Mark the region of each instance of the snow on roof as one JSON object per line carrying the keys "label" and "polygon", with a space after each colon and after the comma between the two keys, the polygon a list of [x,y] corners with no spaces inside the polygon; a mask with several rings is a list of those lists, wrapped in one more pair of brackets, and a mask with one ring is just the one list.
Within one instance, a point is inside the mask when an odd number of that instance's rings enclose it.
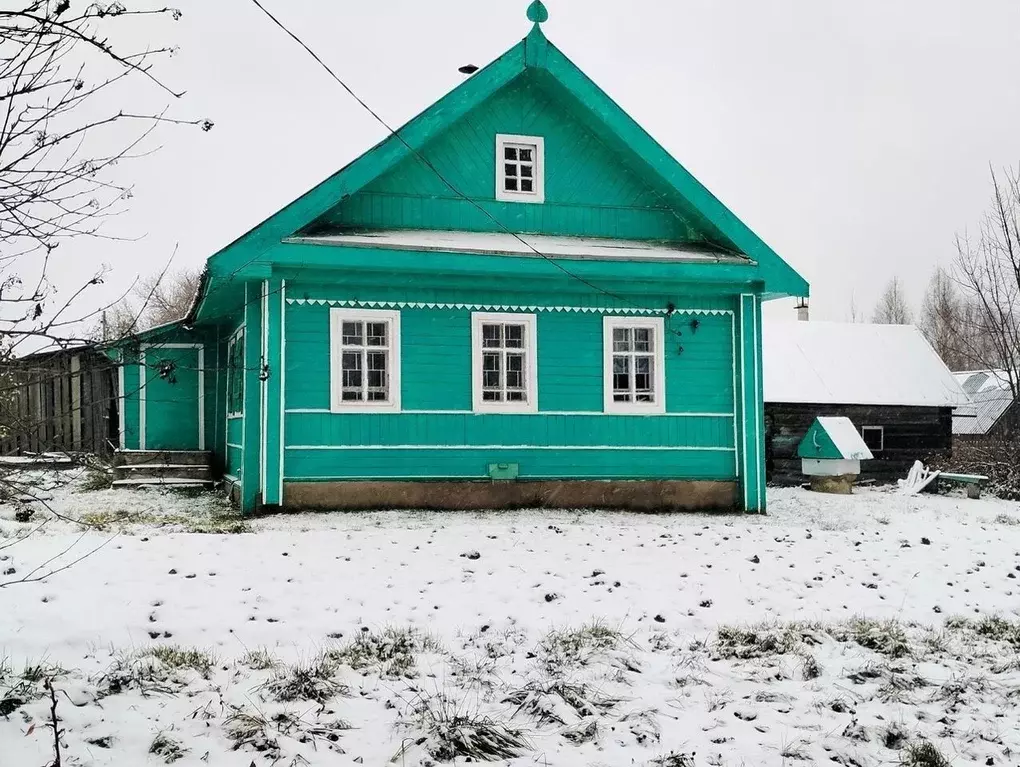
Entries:
{"label": "snow on roof", "polygon": [[763,326],[764,393],[766,402],[955,407],[969,403],[966,393],[920,332],[914,326],[819,322],[767,322]]}
{"label": "snow on roof", "polygon": [[517,236],[505,233],[416,230],[386,230],[291,237],[288,242],[352,247],[481,254],[529,256],[538,257],[536,250],[543,255],[569,259],[670,261],[724,263],[750,263],[746,257],[694,244],[656,242],[526,234]]}
{"label": "snow on roof", "polygon": [[1013,397],[1010,387],[1008,370],[983,370],[953,373],[954,377],[971,399],[971,404],[959,409],[954,413],[952,429],[954,434],[967,435],[986,435],[1013,403]]}
{"label": "snow on roof", "polygon": [[851,420],[847,417],[820,417],[816,419],[832,440],[834,445],[844,459],[872,459],[873,455]]}

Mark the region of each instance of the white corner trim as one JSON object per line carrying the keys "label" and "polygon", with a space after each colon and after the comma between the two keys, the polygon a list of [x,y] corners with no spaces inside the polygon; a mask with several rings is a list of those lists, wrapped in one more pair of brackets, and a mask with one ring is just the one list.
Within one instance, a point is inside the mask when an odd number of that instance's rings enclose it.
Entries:
{"label": "white corner trim", "polygon": [[260,368],[259,372],[260,394],[260,413],[259,473],[258,487],[263,492],[263,502],[267,502],[266,495],[268,428],[268,379],[262,374],[264,367],[268,364],[269,352],[269,279],[261,282],[260,309]]}
{"label": "white corner trim", "polygon": [[[663,414],[666,409],[665,357],[665,329],[664,320],[659,317],[636,317],[604,316],[603,321],[604,373],[603,377],[604,399],[604,411],[608,414]],[[613,328],[653,328],[654,370],[653,392],[655,400],[649,403],[632,402],[628,403],[614,402],[613,397]]]}
{"label": "white corner trim", "polygon": [[279,490],[278,503],[283,504],[284,479],[285,437],[286,391],[286,314],[287,309],[286,296],[286,279],[281,281],[280,297],[280,346],[279,395]]}
{"label": "white corner trim", "polygon": [[[400,312],[391,310],[340,308],[335,307],[330,309],[330,412],[335,413],[394,413],[401,411],[401,345]],[[344,402],[342,396],[342,324],[346,319],[367,322],[385,321],[389,324],[390,340],[388,349],[389,383],[389,400],[385,402]]]}
{"label": "white corner trim", "polygon": [[206,446],[205,421],[205,351],[204,346],[198,348],[198,408],[199,450],[205,451]]}
{"label": "white corner trim", "polygon": [[126,423],[126,416],[125,409],[127,398],[125,387],[125,361],[126,355],[123,349],[120,349],[118,357],[119,364],[118,369],[119,403],[118,422],[119,420],[119,446],[121,450],[126,449],[126,437],[125,433]]}
{"label": "white corner trim", "polygon": [[145,350],[146,346],[142,344],[139,354],[139,385],[138,389],[139,395],[139,450],[146,450],[146,387],[147,381],[145,357]]}
{"label": "white corner trim", "polygon": [[[495,138],[495,197],[497,201],[538,204],[544,203],[545,150],[543,137],[506,134],[497,134]],[[530,193],[509,191],[504,189],[504,149],[507,144],[523,144],[535,146],[534,181],[534,191]]]}
{"label": "white corner trim", "polygon": [[[492,313],[474,312],[471,317],[472,361],[472,404],[474,413],[538,413],[537,326],[537,315],[518,313]],[[482,362],[483,358],[482,327],[484,323],[506,323],[521,324],[525,326],[524,346],[525,364],[526,402],[487,402],[482,399]]]}

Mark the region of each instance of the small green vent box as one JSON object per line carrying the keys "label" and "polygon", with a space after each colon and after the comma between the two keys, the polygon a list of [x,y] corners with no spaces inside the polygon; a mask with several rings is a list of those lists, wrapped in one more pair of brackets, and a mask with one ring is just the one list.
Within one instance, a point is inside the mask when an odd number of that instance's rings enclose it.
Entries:
{"label": "small green vent box", "polygon": [[490,463],[488,466],[488,476],[493,480],[516,480],[519,476],[519,463]]}

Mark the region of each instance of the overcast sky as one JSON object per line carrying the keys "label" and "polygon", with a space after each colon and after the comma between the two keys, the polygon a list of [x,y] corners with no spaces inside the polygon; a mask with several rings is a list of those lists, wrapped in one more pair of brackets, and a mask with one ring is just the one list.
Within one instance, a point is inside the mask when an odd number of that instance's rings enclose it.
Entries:
{"label": "overcast sky", "polygon": [[[852,298],[869,313],[885,283],[896,274],[904,278],[915,305],[934,266],[952,262],[954,234],[974,227],[989,198],[988,167],[1020,164],[1020,2],[1016,0],[641,0],[548,0],[547,35],[700,180],[811,283],[813,318],[846,320]],[[383,129],[247,0],[176,0],[184,17],[135,30],[136,43],[174,43],[181,52],[158,67],[161,78],[188,94],[171,108],[179,116],[209,117],[217,124],[210,134],[184,127],[159,131],[160,152],[118,170],[136,183],[130,212],[109,226],[110,234],[145,237],[136,243],[77,242],[62,248],[58,282],[69,290],[103,262],[114,268],[109,283],[93,296],[95,303],[125,288],[136,275],[158,271],[178,244],[177,265],[198,267],[209,255],[360,154],[383,136]],[[264,0],[265,4],[309,43],[383,118],[400,125],[459,83],[462,63],[487,64],[527,33],[526,0]],[[783,304],[771,314],[793,315]]]}

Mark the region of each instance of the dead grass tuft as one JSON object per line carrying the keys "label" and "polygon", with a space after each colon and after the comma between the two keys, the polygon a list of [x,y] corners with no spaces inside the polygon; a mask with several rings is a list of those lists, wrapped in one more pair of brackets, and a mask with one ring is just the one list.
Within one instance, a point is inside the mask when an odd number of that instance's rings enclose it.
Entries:
{"label": "dead grass tuft", "polygon": [[951,767],[951,763],[930,741],[920,740],[906,746],[900,753],[900,764],[904,767]]}
{"label": "dead grass tuft", "polygon": [[151,754],[162,758],[165,763],[170,764],[184,757],[188,750],[179,739],[173,737],[165,732],[162,731],[157,734],[152,742],[148,751]]}
{"label": "dead grass tuft", "polygon": [[793,653],[806,644],[810,645],[820,643],[817,634],[822,630],[819,624],[794,622],[790,623],[764,622],[745,626],[722,626],[717,630],[714,649],[720,659],[738,659],[742,660]]}
{"label": "dead grass tuft", "polygon": [[336,662],[323,655],[306,664],[296,664],[281,670],[271,679],[264,684],[263,688],[272,695],[274,699],[280,702],[305,701],[313,701],[322,705],[334,697],[349,694],[349,688],[333,678],[337,670]]}
{"label": "dead grass tuft", "polygon": [[325,654],[328,659],[356,670],[372,670],[387,679],[412,678],[417,675],[416,656],[423,652],[442,652],[442,647],[437,640],[413,627],[401,628],[389,627],[380,632],[363,632],[354,640],[344,645],[329,649]]}
{"label": "dead grass tuft", "polygon": [[456,701],[441,693],[435,695],[419,697],[412,708],[409,719],[403,722],[420,730],[424,738],[416,742],[425,749],[431,758],[441,762],[458,760],[497,761],[519,757],[531,748],[527,740],[519,730],[510,727],[508,723],[499,721],[469,708],[464,701]]}

